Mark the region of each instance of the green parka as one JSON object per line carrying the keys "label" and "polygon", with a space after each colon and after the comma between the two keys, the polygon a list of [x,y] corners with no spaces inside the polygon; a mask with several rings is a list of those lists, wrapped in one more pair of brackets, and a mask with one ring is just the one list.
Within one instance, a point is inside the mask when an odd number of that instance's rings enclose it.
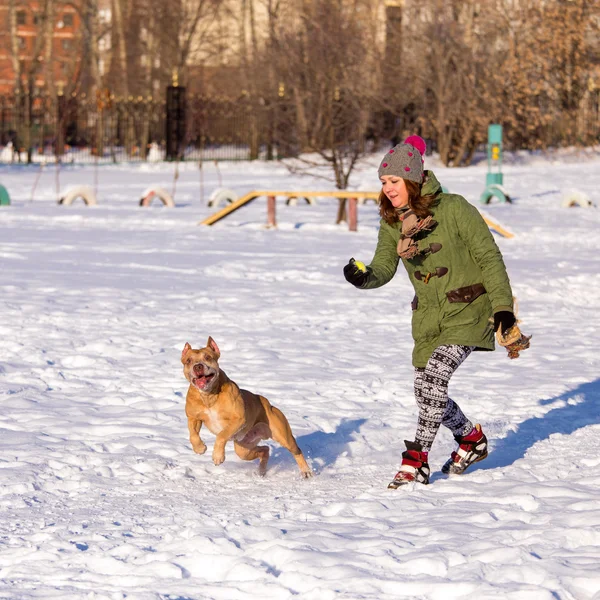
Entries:
{"label": "green parka", "polygon": [[[420,252],[429,248],[432,243],[441,244],[441,249],[402,260],[415,291],[413,302],[412,333],[415,342],[412,359],[414,367],[424,367],[435,348],[441,345],[459,344],[485,350],[494,350],[494,332],[489,320],[497,311],[513,311],[513,300],[511,288],[502,256],[487,225],[476,208],[459,195],[443,193],[439,183],[432,171],[426,171],[422,195],[437,194],[437,199],[430,211],[438,225],[431,231],[422,233],[416,238]],[[369,266],[372,273],[364,289],[376,288],[388,283],[394,276],[400,260],[397,251],[402,226],[400,222],[390,225],[382,219],[374,258]],[[459,289],[483,283],[486,292],[472,300],[468,290]],[[460,290],[458,294],[450,294],[463,300],[450,302],[446,294],[454,290]],[[448,270],[444,275],[426,277],[427,273],[442,273],[444,268]]]}

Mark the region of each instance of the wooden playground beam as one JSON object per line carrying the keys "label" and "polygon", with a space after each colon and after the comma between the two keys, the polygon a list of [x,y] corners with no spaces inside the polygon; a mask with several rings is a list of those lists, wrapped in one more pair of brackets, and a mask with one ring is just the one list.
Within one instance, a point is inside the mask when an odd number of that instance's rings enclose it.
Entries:
{"label": "wooden playground beam", "polygon": [[[258,198],[263,196],[267,198],[267,227],[276,227],[275,200],[277,196],[292,198],[329,197],[349,200],[348,213],[349,231],[357,231],[357,207],[359,199],[369,199],[378,200],[380,192],[352,191],[299,191],[253,190],[197,224],[204,225],[212,225]],[[510,238],[515,236],[486,215],[482,214],[483,219],[492,231],[503,237]]]}
{"label": "wooden playground beam", "polygon": [[272,227],[276,226],[275,213],[275,199],[277,196],[293,198],[330,197],[340,199],[350,199],[349,212],[349,226],[350,230],[355,231],[357,226],[357,213],[356,206],[359,199],[371,199],[376,200],[380,197],[378,192],[342,191],[303,191],[255,190],[238,199],[200,222],[201,225],[212,225],[219,221],[258,198],[263,196],[268,198],[268,221],[267,225]]}

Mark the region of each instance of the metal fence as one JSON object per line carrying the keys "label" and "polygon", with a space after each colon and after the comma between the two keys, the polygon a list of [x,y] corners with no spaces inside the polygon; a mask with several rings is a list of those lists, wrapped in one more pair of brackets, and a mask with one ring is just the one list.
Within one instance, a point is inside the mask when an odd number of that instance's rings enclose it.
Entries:
{"label": "metal fence", "polygon": [[264,101],[257,101],[245,95],[235,99],[186,95],[184,87],[169,86],[164,99],[137,97],[119,98],[107,93],[91,97],[84,94],[60,95],[53,97],[47,94],[25,94],[0,97],[0,163],[15,162],[53,162],[57,160],[67,163],[181,160],[228,160],[262,158],[274,158],[277,154],[273,137],[274,129],[269,124],[273,117]]}
{"label": "metal fence", "polygon": [[[211,97],[187,94],[184,87],[169,85],[163,98],[141,97],[118,98],[107,92],[90,97],[84,93],[52,96],[48,94],[18,94],[0,97],[0,163],[59,162],[67,163],[184,160],[194,161],[221,160],[273,159],[298,154],[301,144],[297,135],[295,105],[290,98],[282,94],[272,98],[255,98],[243,93],[237,98]],[[571,115],[557,110],[543,130],[530,132],[530,138],[522,137],[525,128],[516,133],[508,131],[506,148],[597,144],[600,140],[600,91],[594,90],[580,109]],[[389,139],[392,133],[384,127],[374,139]],[[378,115],[372,115],[372,121],[376,125]],[[531,137],[535,138],[536,146],[531,145]],[[430,140],[433,148],[436,140]]]}

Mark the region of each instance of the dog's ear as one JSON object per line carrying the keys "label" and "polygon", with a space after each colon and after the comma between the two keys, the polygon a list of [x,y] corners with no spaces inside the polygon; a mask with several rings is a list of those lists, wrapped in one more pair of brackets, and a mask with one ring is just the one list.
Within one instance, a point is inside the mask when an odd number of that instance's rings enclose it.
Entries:
{"label": "dog's ear", "polygon": [[181,358],[181,362],[185,364],[186,356],[190,350],[191,351],[192,349],[189,343],[186,342],[186,343],[182,351]]}
{"label": "dog's ear", "polygon": [[217,359],[220,358],[220,351],[218,346],[211,336],[209,336],[207,343],[207,347],[211,349],[217,356]]}

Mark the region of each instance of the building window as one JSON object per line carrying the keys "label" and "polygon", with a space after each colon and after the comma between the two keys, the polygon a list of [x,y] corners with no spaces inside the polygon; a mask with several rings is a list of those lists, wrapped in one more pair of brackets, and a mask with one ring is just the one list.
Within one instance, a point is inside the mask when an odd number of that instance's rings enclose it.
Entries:
{"label": "building window", "polygon": [[72,13],[67,13],[63,15],[63,23],[65,27],[72,27],[74,22]]}
{"label": "building window", "polygon": [[27,15],[25,11],[17,11],[16,18],[17,16],[17,25],[26,25],[27,23]]}
{"label": "building window", "polygon": [[71,39],[62,39],[61,42],[62,49],[66,51],[71,50],[73,46],[72,41]]}
{"label": "building window", "polygon": [[26,38],[19,36],[18,39],[18,45],[20,49],[26,49],[27,47],[27,42]]}

